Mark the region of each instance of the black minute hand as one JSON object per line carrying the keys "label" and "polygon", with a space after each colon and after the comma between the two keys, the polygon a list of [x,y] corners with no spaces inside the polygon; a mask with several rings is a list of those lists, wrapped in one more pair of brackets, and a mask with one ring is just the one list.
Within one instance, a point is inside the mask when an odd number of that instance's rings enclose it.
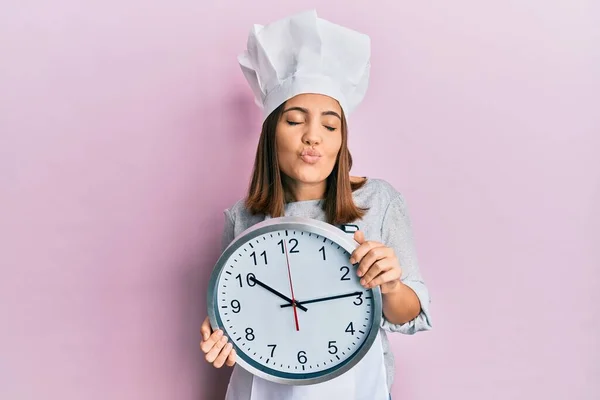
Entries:
{"label": "black minute hand", "polygon": [[[276,290],[265,284],[254,277],[250,275],[249,279],[250,279],[260,286],[288,302],[287,306],[292,306],[294,301]],[[305,307],[301,305],[296,302],[296,307],[306,312],[307,311],[306,307]]]}
{"label": "black minute hand", "polygon": [[[296,302],[296,305],[299,309],[304,304],[314,303],[319,302],[331,300],[348,297],[361,295],[359,294],[363,293],[361,291],[357,291],[355,292],[339,295],[331,296],[308,300],[299,302]],[[288,307],[289,307],[293,304],[285,304],[280,306],[281,308]]]}

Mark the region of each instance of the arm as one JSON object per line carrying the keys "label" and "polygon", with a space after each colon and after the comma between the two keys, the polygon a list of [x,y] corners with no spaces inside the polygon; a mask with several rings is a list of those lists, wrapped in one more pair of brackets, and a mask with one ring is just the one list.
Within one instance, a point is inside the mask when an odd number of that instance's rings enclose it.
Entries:
{"label": "arm", "polygon": [[225,221],[221,241],[221,253],[225,250],[233,240],[235,235],[234,230],[235,224],[232,217],[231,213],[228,209],[224,211]]}
{"label": "arm", "polygon": [[[221,330],[212,331],[208,317],[206,317],[201,326],[201,337],[200,347],[205,356],[206,361],[210,363],[217,368],[221,368],[223,365],[232,366],[236,363],[236,353],[231,343],[228,343],[228,339]],[[225,224],[222,236],[221,252],[234,240],[234,222],[229,210],[225,210]]]}
{"label": "arm", "polygon": [[383,218],[382,229],[382,241],[393,250],[401,267],[402,275],[396,287],[383,295],[384,318],[382,324],[383,329],[392,332],[399,332],[407,334],[413,334],[422,330],[428,330],[432,328],[429,309],[430,301],[429,292],[421,276],[414,242],[411,223],[406,204],[402,196],[398,194],[390,203]]}
{"label": "arm", "polygon": [[396,194],[389,204],[384,214],[381,229],[381,235],[383,243],[372,241],[365,241],[363,232],[359,231],[355,233],[355,238],[360,245],[354,252],[350,262],[360,262],[357,272],[361,279],[361,284],[367,288],[380,286],[383,299],[383,311],[382,328],[390,332],[401,332],[407,334],[412,334],[418,331],[431,329],[429,310],[429,293],[421,277],[412,236],[411,224],[405,204],[400,194]]}
{"label": "arm", "polygon": [[398,325],[404,324],[413,320],[420,314],[421,310],[420,300],[415,291],[399,280],[395,288],[390,291],[383,294],[382,297],[384,318],[389,324]]}

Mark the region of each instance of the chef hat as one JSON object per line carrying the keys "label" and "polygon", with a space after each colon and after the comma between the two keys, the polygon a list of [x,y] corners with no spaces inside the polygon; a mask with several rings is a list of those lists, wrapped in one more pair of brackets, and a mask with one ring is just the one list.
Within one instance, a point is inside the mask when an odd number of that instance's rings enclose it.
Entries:
{"label": "chef hat", "polygon": [[249,34],[246,51],[238,57],[243,72],[255,96],[255,101],[263,110],[263,119],[287,100],[301,93],[315,93],[330,96],[339,102],[346,115],[350,114],[364,98],[368,86],[370,67],[370,38],[366,35],[319,18],[314,10],[296,14],[279,20],[265,26],[254,25]]}

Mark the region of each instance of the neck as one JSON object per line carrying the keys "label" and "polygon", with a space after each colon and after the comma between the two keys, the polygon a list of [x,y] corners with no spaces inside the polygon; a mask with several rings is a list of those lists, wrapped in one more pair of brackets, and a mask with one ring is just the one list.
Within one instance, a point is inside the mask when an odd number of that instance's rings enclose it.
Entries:
{"label": "neck", "polygon": [[319,182],[315,183],[306,183],[290,180],[289,179],[286,183],[288,195],[289,201],[296,201],[319,200],[325,198],[326,185],[326,181]]}

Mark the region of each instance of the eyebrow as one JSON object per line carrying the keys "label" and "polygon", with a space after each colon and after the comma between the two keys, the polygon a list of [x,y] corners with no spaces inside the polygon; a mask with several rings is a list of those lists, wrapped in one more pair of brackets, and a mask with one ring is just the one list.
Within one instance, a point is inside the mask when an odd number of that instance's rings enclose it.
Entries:
{"label": "eyebrow", "polygon": [[[291,107],[285,110],[284,110],[283,114],[284,114],[290,111],[299,111],[303,113],[308,114],[309,112],[306,108],[300,107]],[[340,119],[341,120],[342,119],[340,115],[337,112],[329,110],[322,113],[322,115],[329,115],[334,116]]]}

